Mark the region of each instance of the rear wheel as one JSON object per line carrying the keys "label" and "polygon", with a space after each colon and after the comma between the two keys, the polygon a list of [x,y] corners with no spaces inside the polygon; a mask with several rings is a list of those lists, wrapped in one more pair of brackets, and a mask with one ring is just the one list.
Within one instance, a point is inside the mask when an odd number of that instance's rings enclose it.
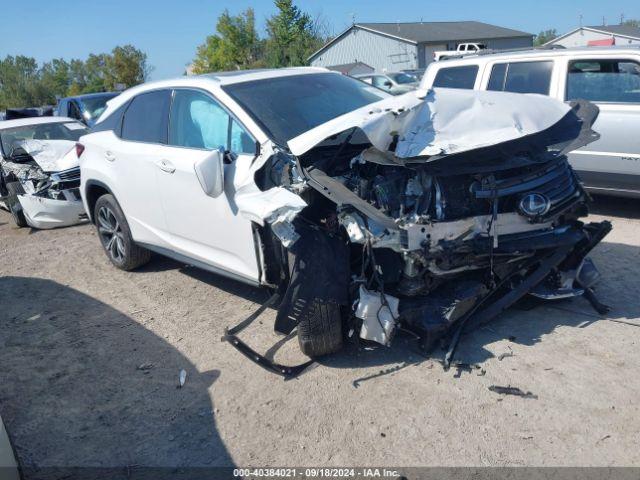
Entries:
{"label": "rear wheel", "polygon": [[139,246],[134,242],[126,219],[121,209],[112,194],[105,194],[98,199],[95,205],[94,216],[97,231],[102,245],[111,263],[120,269],[127,271],[135,269],[149,262],[151,256],[150,251]]}

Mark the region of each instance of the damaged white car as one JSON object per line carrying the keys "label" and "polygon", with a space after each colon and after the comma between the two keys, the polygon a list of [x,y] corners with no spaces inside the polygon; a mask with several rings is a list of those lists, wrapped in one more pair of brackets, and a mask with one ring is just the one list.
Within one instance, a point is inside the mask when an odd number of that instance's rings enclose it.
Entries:
{"label": "damaged white car", "polygon": [[87,218],[79,193],[80,177],[76,147],[77,140],[89,131],[84,125],[70,118],[37,117],[0,122],[0,205],[10,211],[16,226],[44,229],[74,225]]}
{"label": "damaged white car", "polygon": [[[447,333],[457,334],[467,325],[488,320],[527,294],[551,300],[584,294],[599,307],[591,289],[599,274],[585,256],[612,228],[608,222],[585,224],[578,219],[587,213],[587,197],[566,160],[566,153],[598,138],[590,128],[599,110],[588,103],[564,104],[544,96],[442,89],[393,97],[346,76],[320,69],[303,68],[209,75],[153,83],[131,89],[109,103],[109,107],[91,133],[81,139],[82,196],[110,261],[123,270],[133,269],[148,261],[150,250],[257,285],[269,286],[277,292],[270,304],[279,303],[275,330],[285,334],[297,329],[301,350],[311,358],[337,351],[348,332],[388,346],[399,327],[413,331],[427,351]],[[240,340],[234,327],[224,337],[251,359],[277,373],[288,374],[293,370],[271,363]]]}

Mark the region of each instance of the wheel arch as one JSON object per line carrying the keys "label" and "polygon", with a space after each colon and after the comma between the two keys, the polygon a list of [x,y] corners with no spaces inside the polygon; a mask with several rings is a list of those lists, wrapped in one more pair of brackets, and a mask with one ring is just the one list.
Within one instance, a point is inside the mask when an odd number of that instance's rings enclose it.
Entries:
{"label": "wheel arch", "polygon": [[94,211],[97,200],[102,196],[106,194],[110,194],[115,196],[112,191],[107,185],[100,181],[96,180],[88,180],[85,185],[85,196],[87,207],[87,214],[91,222],[95,223],[94,215]]}

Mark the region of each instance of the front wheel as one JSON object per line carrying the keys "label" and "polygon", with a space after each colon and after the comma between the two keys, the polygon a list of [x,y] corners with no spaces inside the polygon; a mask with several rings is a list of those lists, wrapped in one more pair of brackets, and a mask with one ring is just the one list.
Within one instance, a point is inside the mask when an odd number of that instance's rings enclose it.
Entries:
{"label": "front wheel", "polygon": [[129,271],[137,268],[149,262],[151,256],[150,251],[139,246],[133,240],[126,218],[114,197],[110,194],[105,194],[97,200],[94,211],[94,220],[101,243],[109,259],[113,265],[122,270]]}
{"label": "front wheel", "polygon": [[15,225],[19,228],[23,228],[29,226],[25,216],[17,195],[24,193],[20,186],[16,183],[10,183],[6,185],[10,201],[7,201],[7,205],[14,221]]}
{"label": "front wheel", "polygon": [[298,335],[299,345],[302,352],[309,357],[314,358],[336,352],[342,348],[343,344],[342,318],[340,306],[336,303],[332,302],[327,302],[314,299],[308,308],[308,312],[304,315],[298,325]]}

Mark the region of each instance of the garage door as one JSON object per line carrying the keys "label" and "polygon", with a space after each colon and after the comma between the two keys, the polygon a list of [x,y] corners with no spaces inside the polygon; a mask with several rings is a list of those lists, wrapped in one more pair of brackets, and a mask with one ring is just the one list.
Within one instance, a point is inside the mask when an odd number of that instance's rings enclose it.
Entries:
{"label": "garage door", "polygon": [[425,65],[427,65],[433,61],[434,60],[433,55],[435,51],[440,51],[447,50],[447,45],[445,44],[442,44],[438,45],[425,45]]}

